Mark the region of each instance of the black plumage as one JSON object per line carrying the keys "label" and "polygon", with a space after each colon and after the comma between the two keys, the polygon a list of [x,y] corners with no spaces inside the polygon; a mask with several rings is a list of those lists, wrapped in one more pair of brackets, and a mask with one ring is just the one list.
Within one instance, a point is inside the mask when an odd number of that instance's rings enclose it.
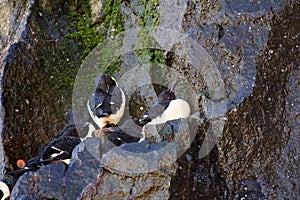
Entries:
{"label": "black plumage", "polygon": [[125,96],[123,92],[117,85],[116,81],[110,76],[106,74],[99,74],[95,79],[95,84],[96,88],[89,97],[87,105],[89,113],[91,117],[97,125],[101,128],[105,126],[106,124],[111,123],[116,124],[121,118],[123,114],[125,106]]}
{"label": "black plumage", "polygon": [[76,137],[68,136],[62,136],[50,142],[44,149],[41,155],[41,162],[45,165],[55,161],[64,162],[69,165],[69,159],[71,158],[73,150],[81,141],[80,138]]}
{"label": "black plumage", "polygon": [[174,93],[170,90],[165,90],[159,95],[157,99],[157,103],[144,113],[142,117],[136,121],[137,124],[143,126],[150,122],[154,119],[162,115],[163,113],[167,108],[172,100],[176,99],[176,97]]}
{"label": "black plumage", "polygon": [[113,127],[103,128],[102,131],[101,135],[102,133],[105,137],[106,135],[108,139],[109,140],[117,146],[119,146],[125,143],[139,142],[139,141],[141,138],[133,136],[128,134],[124,131],[118,127],[116,126],[111,126]]}
{"label": "black plumage", "polygon": [[19,177],[25,173],[25,172],[38,170],[41,166],[47,165],[53,162],[65,162],[67,165],[70,158],[71,158],[73,149],[83,140],[88,137],[92,137],[96,128],[91,123],[87,122],[76,122],[73,118],[73,112],[69,112],[68,119],[66,127],[57,134],[52,141],[47,144],[40,146],[38,152],[38,156],[35,157],[25,162],[25,166],[21,169],[7,172],[15,177]]}

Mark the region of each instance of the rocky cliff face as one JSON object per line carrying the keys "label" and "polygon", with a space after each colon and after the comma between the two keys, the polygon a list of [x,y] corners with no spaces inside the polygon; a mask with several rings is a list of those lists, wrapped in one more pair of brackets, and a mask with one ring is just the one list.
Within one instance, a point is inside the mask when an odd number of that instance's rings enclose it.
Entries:
{"label": "rocky cliff face", "polygon": [[[113,38],[121,31],[125,30],[125,37],[130,38],[128,32],[134,28],[152,26],[161,27],[153,36],[157,43],[169,49],[163,52],[144,50],[138,53],[146,58],[154,58],[158,55],[165,58],[168,66],[183,72],[199,96],[199,107],[201,119],[191,146],[170,169],[156,170],[145,174],[119,173],[103,165],[103,161],[90,153],[83,142],[75,148],[69,168],[60,162],[43,167],[37,171],[24,174],[17,182],[12,191],[12,199],[149,199],[205,199],[212,198],[242,199],[265,199],[284,198],[297,199],[299,195],[299,139],[299,34],[300,30],[299,21],[300,5],[294,1],[253,1],[246,3],[228,0],[220,1],[190,1],[180,0],[175,2],[165,1],[88,1],[45,1],[4,1],[0,3],[1,71],[1,125],[2,139],[0,147],[1,171],[4,175],[4,164],[10,169],[16,169],[15,163],[17,159],[28,159],[36,155],[39,147],[50,141],[65,124],[65,112],[71,108],[73,82],[87,49],[93,46],[93,42],[87,43],[92,38],[102,41],[109,38]],[[200,52],[203,48],[219,73],[227,96],[220,98],[216,98],[221,92],[216,89],[220,83],[209,80],[210,74],[196,71],[192,63],[194,54],[184,55],[188,48]],[[124,70],[141,61],[129,53],[121,60],[124,64]],[[192,40],[188,47],[176,41],[178,34],[171,30],[185,34]],[[87,7],[90,7],[91,20],[88,29],[76,22],[87,22],[83,15]],[[93,139],[86,142],[98,151],[99,140]],[[138,39],[136,35],[125,43],[126,47],[136,43]],[[201,148],[206,140],[212,141],[205,149]],[[212,129],[218,129],[218,134],[210,135]],[[202,49],[193,49],[197,43]],[[101,38],[93,35],[101,32]],[[7,159],[4,159],[3,145]],[[5,176],[6,183],[11,180]],[[135,150],[139,147],[129,146]],[[211,100],[211,104],[204,103]]]}
{"label": "rocky cliff face", "polygon": [[[8,63],[8,58],[11,54],[10,50],[12,46],[16,43],[21,40],[25,33],[26,29],[27,20],[31,12],[30,9],[33,1],[20,2],[10,1],[2,1],[0,4],[1,15],[0,30],[0,34],[1,40],[0,44],[1,50],[0,49],[1,69],[0,73],[1,81],[1,92],[0,90],[1,99],[0,108],[1,106],[0,125],[0,129],[2,134],[4,128],[4,124],[5,110],[3,106],[3,94],[4,88],[3,84],[5,67]],[[4,167],[7,160],[4,153],[2,137],[1,136],[0,153],[1,166],[0,168],[1,180],[3,177]]]}
{"label": "rocky cliff face", "polygon": [[[11,5],[11,9],[20,10],[15,13],[11,13],[12,16],[19,16],[21,21],[13,21],[9,31],[17,33],[13,35],[8,34],[8,37],[16,38],[7,43],[7,52],[4,57],[1,64],[4,71],[3,87],[6,88],[3,92],[3,104],[5,108],[5,126],[2,135],[4,139],[5,151],[9,159],[9,163],[14,164],[17,159],[27,159],[36,154],[39,146],[47,142],[62,128],[65,123],[65,110],[70,108],[72,85],[72,81],[80,63],[80,58],[81,52],[75,42],[63,38],[73,30],[68,19],[68,14],[72,8],[71,4],[67,2],[34,2],[25,1],[21,4],[16,2]],[[16,145],[23,148],[15,149]]]}

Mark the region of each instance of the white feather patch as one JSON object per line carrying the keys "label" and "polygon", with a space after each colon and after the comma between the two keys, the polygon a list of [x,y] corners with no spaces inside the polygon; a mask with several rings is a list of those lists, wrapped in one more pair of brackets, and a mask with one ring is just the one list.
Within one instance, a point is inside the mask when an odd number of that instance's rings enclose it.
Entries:
{"label": "white feather patch", "polygon": [[162,124],[172,120],[183,118],[186,118],[190,116],[190,109],[189,105],[185,100],[179,99],[174,99],[176,100],[172,100],[166,110],[164,111],[162,115],[154,119],[150,122],[148,123],[149,125]]}
{"label": "white feather patch", "polygon": [[0,191],[1,189],[3,193],[3,197],[0,199],[2,200],[6,199],[8,196],[9,198],[10,192],[8,187],[4,182],[0,181]]}

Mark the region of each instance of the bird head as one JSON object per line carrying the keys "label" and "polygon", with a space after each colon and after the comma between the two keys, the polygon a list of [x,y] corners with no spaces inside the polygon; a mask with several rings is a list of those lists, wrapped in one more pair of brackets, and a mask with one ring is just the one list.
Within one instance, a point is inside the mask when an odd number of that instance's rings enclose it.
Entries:
{"label": "bird head", "polygon": [[116,81],[110,76],[106,74],[101,74],[96,77],[94,82],[96,87],[96,90],[101,90],[105,92],[110,93],[114,87],[115,85],[116,87]]}
{"label": "bird head", "polygon": [[172,100],[176,99],[176,97],[174,93],[175,92],[173,92],[169,89],[167,90],[166,90],[161,93],[160,94],[158,97],[158,103],[170,102]]}

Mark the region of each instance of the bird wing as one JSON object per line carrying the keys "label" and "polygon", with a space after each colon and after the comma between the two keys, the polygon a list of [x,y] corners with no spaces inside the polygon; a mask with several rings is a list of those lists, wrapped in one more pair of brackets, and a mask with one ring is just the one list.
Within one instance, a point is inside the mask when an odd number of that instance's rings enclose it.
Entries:
{"label": "bird wing", "polygon": [[92,93],[94,94],[90,95],[88,105],[89,103],[90,110],[92,111],[93,115],[98,117],[100,118],[104,116],[108,116],[112,113],[111,106],[113,104],[111,101],[111,96],[107,93],[100,91],[96,91],[96,93]]}
{"label": "bird wing", "polygon": [[153,106],[143,114],[143,116],[139,119],[138,120],[138,124],[142,125],[143,126],[148,123],[152,121],[152,119],[154,119],[162,115],[164,111],[165,111],[169,104],[170,103],[159,103],[161,104],[157,104]]}
{"label": "bird wing", "polygon": [[112,142],[117,146],[118,146],[125,143],[137,142],[141,139],[140,138],[133,136],[130,135],[120,129],[116,129],[118,130],[114,130],[110,131],[109,136],[108,134],[108,139]]}
{"label": "bird wing", "polygon": [[47,145],[44,150],[41,157],[41,161],[44,162],[50,161],[67,159],[71,157],[73,149],[81,142],[80,138],[76,137],[72,137],[68,136],[70,137],[61,137],[57,139],[54,140]]}
{"label": "bird wing", "polygon": [[164,112],[167,108],[169,106],[170,102],[176,98],[175,94],[170,90],[166,90],[162,92],[161,92],[157,99],[157,103],[144,113],[143,116],[136,122],[140,125],[143,126],[150,122],[154,119],[162,116]]}
{"label": "bird wing", "polygon": [[96,109],[100,107],[103,103],[107,95],[105,92],[99,92],[101,91],[97,92],[96,91],[92,93],[89,97],[89,107],[90,107],[92,112],[95,112]]}

